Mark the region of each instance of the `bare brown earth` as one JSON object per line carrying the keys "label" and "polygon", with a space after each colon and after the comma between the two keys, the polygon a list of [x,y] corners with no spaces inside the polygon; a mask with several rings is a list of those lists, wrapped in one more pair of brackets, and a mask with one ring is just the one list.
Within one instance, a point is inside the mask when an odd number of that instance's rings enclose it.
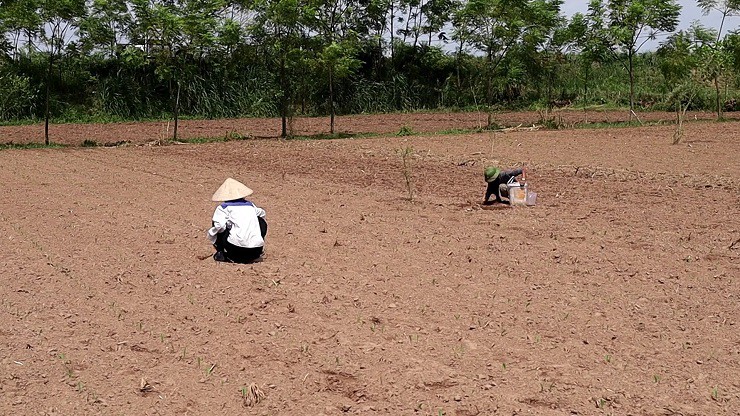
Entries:
{"label": "bare brown earth", "polygon": [[[395,134],[405,127],[417,133],[438,133],[447,130],[470,130],[482,128],[489,122],[487,113],[416,113],[406,114],[341,116],[336,119],[335,132],[355,135],[364,133]],[[99,124],[51,124],[50,129],[50,140],[55,143],[73,145],[79,145],[88,139],[102,145],[126,142],[137,144],[172,138],[173,122],[164,121],[159,122],[138,122]],[[281,131],[281,119],[250,118],[246,119],[201,120],[181,120],[178,126],[178,139],[231,137],[238,136],[259,138],[264,137],[277,137]],[[629,121],[629,113],[625,111],[581,111],[569,109],[560,109],[546,116],[534,111],[496,113],[491,120],[502,127],[529,126],[541,124],[544,117],[557,125],[565,127],[596,123],[616,123]],[[0,126],[0,143],[44,143],[44,124],[18,126]],[[325,117],[295,118],[292,123],[292,132],[296,135],[313,135],[329,133],[329,119]],[[651,122],[673,122],[675,114],[668,112],[646,112],[638,114],[639,120],[632,120],[635,124]],[[708,112],[689,112],[685,118],[690,121],[715,119],[715,114]],[[740,113],[723,113],[728,119],[740,119]]]}
{"label": "bare brown earth", "polygon": [[[246,140],[212,144],[0,151],[0,239],[0,414],[80,415],[84,414],[433,415],[737,415],[740,395],[740,122],[688,124],[685,144],[670,146],[672,127],[552,131],[311,141]],[[205,235],[214,206],[209,197],[227,175],[240,179],[256,190],[253,200],[266,209],[269,226],[265,261],[252,265],[215,264]],[[484,164],[529,165],[529,184],[539,194],[536,208],[482,207]],[[397,149],[411,147],[415,202],[409,202]],[[266,394],[263,400],[246,409],[241,390],[253,383]],[[421,124],[417,130],[437,131],[440,127]],[[74,142],[81,137],[72,135],[58,141]]]}

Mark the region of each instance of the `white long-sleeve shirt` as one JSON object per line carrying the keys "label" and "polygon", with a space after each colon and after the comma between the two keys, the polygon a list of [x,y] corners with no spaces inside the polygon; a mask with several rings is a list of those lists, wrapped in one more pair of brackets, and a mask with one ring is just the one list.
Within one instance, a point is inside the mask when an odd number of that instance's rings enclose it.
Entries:
{"label": "white long-sleeve shirt", "polygon": [[247,200],[237,200],[224,202],[216,208],[213,217],[213,226],[207,232],[208,237],[211,242],[215,243],[217,234],[226,230],[228,225],[230,229],[227,241],[236,246],[248,248],[264,247],[264,240],[261,235],[258,217],[265,218],[265,211]]}

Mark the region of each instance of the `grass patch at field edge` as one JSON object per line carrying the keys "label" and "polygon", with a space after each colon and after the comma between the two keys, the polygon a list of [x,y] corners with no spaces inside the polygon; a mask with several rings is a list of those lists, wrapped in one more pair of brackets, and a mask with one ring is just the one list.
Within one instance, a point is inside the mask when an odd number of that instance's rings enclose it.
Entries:
{"label": "grass patch at field edge", "polygon": [[42,143],[13,143],[12,141],[7,143],[0,143],[0,150],[21,149],[33,149],[56,148],[60,148],[67,147],[66,145],[55,143],[46,144]]}

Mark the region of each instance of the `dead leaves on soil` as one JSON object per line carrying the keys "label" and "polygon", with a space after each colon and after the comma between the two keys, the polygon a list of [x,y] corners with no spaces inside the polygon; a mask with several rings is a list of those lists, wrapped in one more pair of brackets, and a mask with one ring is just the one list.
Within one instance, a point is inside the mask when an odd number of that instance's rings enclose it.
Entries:
{"label": "dead leaves on soil", "polygon": [[150,384],[148,382],[145,378],[141,378],[138,390],[142,395],[146,395],[146,394],[154,391],[154,387]]}

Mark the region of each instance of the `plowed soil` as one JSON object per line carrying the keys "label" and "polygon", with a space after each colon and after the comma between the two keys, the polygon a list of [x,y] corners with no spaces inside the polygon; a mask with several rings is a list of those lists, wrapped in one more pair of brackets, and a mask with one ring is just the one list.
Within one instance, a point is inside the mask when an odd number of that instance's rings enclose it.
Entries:
{"label": "plowed soil", "polygon": [[[484,128],[488,122],[488,114],[471,112],[467,113],[417,113],[405,114],[340,116],[336,118],[335,132],[353,135],[370,133],[375,134],[395,134],[405,127],[415,133],[438,133],[447,130],[470,130]],[[126,143],[139,144],[172,139],[174,124],[170,121],[98,124],[51,124],[49,130],[50,142],[69,145],[79,145],[88,140],[102,145]],[[201,120],[181,120],[178,125],[178,139],[233,137],[268,138],[279,137],[281,130],[281,120],[273,118],[266,119],[251,118],[245,119]],[[561,127],[569,128],[596,123],[616,123],[630,121],[628,111],[581,111],[570,109],[560,109],[546,116],[535,111],[494,113],[491,121],[503,127],[508,127],[541,125],[544,118]],[[0,143],[44,143],[44,124],[19,126],[0,126]],[[288,129],[295,135],[318,135],[330,132],[330,122],[328,117],[294,118]],[[637,114],[638,118],[632,120],[634,124],[645,123],[673,122],[675,114],[668,112],[646,112]],[[685,118],[691,121],[715,119],[715,114],[707,112],[689,112]],[[740,120],[740,112],[728,112],[723,115],[729,119]]]}
{"label": "plowed soil", "polygon": [[[685,143],[671,146],[672,126],[310,141],[246,140],[212,144],[0,151],[0,239],[0,414],[80,415],[84,414],[433,415],[737,415],[740,395],[740,122],[688,124]],[[230,175],[256,190],[251,200],[266,210],[269,224],[265,260],[251,265],[215,263],[205,236],[214,207],[210,195]],[[483,166],[529,166],[528,183],[538,194],[537,207],[483,206]],[[98,142],[122,138],[107,132],[112,126],[63,126],[70,134],[55,141],[73,143],[85,137],[73,132],[99,127]],[[411,202],[398,149],[414,148],[409,161],[413,195]],[[244,400],[251,384],[265,394],[259,402]],[[441,125],[413,125],[417,131],[438,131]],[[387,131],[397,130],[392,117],[382,124]]]}

